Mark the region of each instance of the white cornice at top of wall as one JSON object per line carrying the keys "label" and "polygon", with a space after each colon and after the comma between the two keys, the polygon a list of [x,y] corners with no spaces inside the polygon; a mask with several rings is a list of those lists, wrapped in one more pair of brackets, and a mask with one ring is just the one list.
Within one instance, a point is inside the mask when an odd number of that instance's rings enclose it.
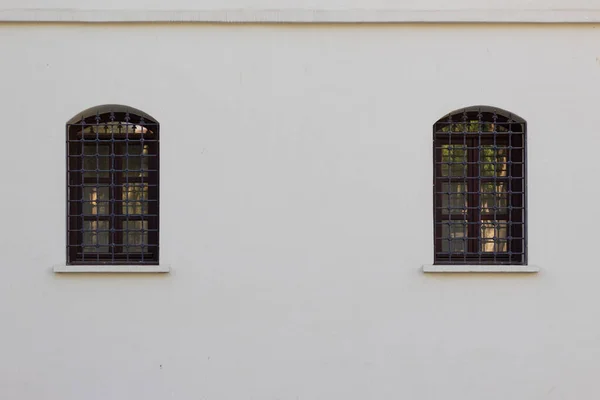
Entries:
{"label": "white cornice at top of wall", "polygon": [[488,8],[448,9],[377,9],[373,8],[353,9],[308,9],[292,8],[270,9],[253,8],[233,9],[221,9],[213,8],[186,10],[166,9],[157,10],[145,9],[70,9],[48,8],[4,8],[0,5],[0,22],[59,22],[63,23],[76,22],[102,23],[113,22],[119,23],[134,22],[192,22],[215,23],[600,23],[600,0],[597,8],[547,9]]}

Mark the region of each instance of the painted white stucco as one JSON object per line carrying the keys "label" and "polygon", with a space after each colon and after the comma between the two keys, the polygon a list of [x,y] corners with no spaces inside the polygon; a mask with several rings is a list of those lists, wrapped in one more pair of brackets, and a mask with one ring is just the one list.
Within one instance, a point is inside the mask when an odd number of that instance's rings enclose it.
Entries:
{"label": "painted white stucco", "polygon": [[[0,269],[0,398],[73,400],[256,399],[558,400],[599,398],[600,338],[596,219],[600,111],[600,25],[410,25],[0,24],[0,81],[2,216]],[[169,274],[55,274],[51,268],[65,263],[65,122],[84,109],[101,104],[126,104],[150,114],[161,123],[161,264],[172,267]],[[528,124],[529,263],[542,268],[539,274],[424,274],[420,267],[433,261],[432,218],[432,123],[452,110],[477,104],[501,107],[525,118]]]}

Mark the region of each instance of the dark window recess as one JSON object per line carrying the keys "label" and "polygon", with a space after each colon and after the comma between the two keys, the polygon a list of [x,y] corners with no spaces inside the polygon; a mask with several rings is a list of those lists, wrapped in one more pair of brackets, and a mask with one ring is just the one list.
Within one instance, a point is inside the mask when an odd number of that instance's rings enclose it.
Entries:
{"label": "dark window recess", "polygon": [[434,220],[435,264],[486,264],[499,265],[504,264],[523,265],[527,264],[526,251],[526,123],[520,118],[503,111],[484,107],[461,110],[440,119],[434,126]]}
{"label": "dark window recess", "polygon": [[84,117],[78,122],[67,124],[67,264],[158,264],[159,236],[159,124],[147,118],[124,111],[114,111]]}

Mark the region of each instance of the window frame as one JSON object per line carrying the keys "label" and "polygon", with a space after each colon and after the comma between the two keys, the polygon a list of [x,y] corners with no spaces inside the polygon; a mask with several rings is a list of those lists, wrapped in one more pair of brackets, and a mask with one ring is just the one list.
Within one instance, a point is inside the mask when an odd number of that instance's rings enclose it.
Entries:
{"label": "window frame", "polygon": [[[433,126],[433,201],[434,265],[485,265],[489,266],[506,265],[522,266],[527,264],[527,137],[527,125],[525,120],[504,110],[483,106],[478,106],[455,111],[438,120]],[[495,152],[498,145],[507,149],[506,161],[502,163],[493,162],[495,171],[498,164],[506,164],[507,175],[503,177],[495,175],[487,177],[480,172],[481,158],[482,146],[492,146]],[[443,224],[455,220],[466,221],[466,227],[463,231],[467,239],[461,239],[464,246],[464,251],[452,251],[452,242],[448,241],[448,251],[443,250]],[[497,210],[505,207],[498,207],[495,199],[493,212],[482,203],[481,183],[496,183],[493,194],[498,194],[497,183],[506,183],[506,209],[501,215]],[[494,250],[490,252],[481,249],[482,243],[490,243],[489,239],[482,236],[480,227],[487,222],[494,227],[506,224],[506,252],[498,251],[495,246],[503,240],[493,241]],[[464,148],[466,164],[464,168],[464,175],[454,176],[450,170],[451,164],[442,160],[442,145],[455,145]],[[461,131],[442,132],[439,127],[470,123],[478,123],[478,132],[470,132],[465,128]],[[465,207],[452,208],[450,195],[460,195],[464,193]],[[446,183],[465,183],[465,192],[454,192],[450,184],[445,192],[443,186]],[[484,124],[494,124],[493,131],[481,131]],[[446,206],[442,207],[444,195],[448,196],[448,213],[444,213]],[[448,175],[444,176],[441,169],[444,164],[448,164]],[[501,125],[507,127],[507,132],[501,132],[496,128]],[[452,213],[453,208],[467,213]],[[453,135],[459,139],[455,144],[452,140]],[[521,164],[521,168],[514,167]]]}
{"label": "window frame", "polygon": [[[68,123],[66,127],[66,216],[67,238],[66,255],[67,265],[150,266],[159,264],[159,211],[160,131],[160,124],[143,113],[114,108],[109,111],[86,113],[81,117]],[[83,226],[86,221],[109,221],[109,244],[95,247],[109,247],[108,252],[84,252],[84,231]],[[110,166],[106,177],[85,177],[83,166],[86,145],[95,145],[97,155],[100,146],[109,146],[108,158]],[[129,133],[116,135],[113,127],[109,138],[101,138],[101,134],[96,134],[94,139],[86,139],[82,130],[89,126],[104,127],[112,123],[136,125],[147,129],[148,135],[142,131],[139,138],[131,138]],[[90,203],[83,198],[83,193],[86,186],[94,188],[108,187],[108,198],[104,202],[109,211],[105,214],[90,216],[84,214],[84,203]],[[123,197],[124,185],[148,185],[147,199],[138,201],[139,208],[147,205],[146,211],[136,215],[123,210],[130,205]],[[148,159],[147,174],[138,177],[127,175],[130,171],[121,164],[132,155],[128,153],[130,145],[140,145],[140,163],[143,157]],[[141,252],[122,251],[126,245],[124,236],[130,232],[147,232],[147,240]],[[122,224],[136,221],[147,221],[147,228],[129,230],[124,229]],[[145,157],[142,152],[147,143],[149,153]]]}

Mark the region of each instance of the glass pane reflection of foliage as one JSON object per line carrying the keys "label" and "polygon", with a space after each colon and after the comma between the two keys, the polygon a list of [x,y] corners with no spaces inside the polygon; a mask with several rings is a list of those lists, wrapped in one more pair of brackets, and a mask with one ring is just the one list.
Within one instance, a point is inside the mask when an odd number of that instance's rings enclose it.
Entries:
{"label": "glass pane reflection of foliage", "polygon": [[450,145],[446,144],[441,146],[442,163],[441,168],[442,176],[459,177],[466,176],[467,163],[467,151],[465,146],[461,145]]}
{"label": "glass pane reflection of foliage", "polygon": [[447,124],[441,128],[440,132],[465,133],[478,133],[507,132],[506,126],[499,124],[495,124],[492,122],[480,122],[477,120],[469,120],[462,123],[455,123]]}
{"label": "glass pane reflection of foliage", "polygon": [[504,146],[484,145],[480,147],[480,158],[481,164],[480,171],[480,175],[484,177],[506,177],[508,172],[508,149]]}

